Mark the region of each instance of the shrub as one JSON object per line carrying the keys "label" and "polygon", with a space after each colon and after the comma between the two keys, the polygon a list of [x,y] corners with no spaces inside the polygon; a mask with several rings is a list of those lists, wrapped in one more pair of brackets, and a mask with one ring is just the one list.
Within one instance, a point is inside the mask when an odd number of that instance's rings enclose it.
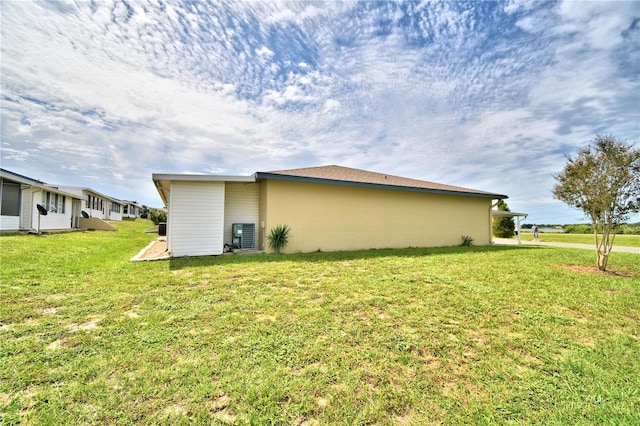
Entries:
{"label": "shrub", "polygon": [[571,225],[567,225],[563,227],[564,233],[577,234],[592,234],[593,232],[593,227],[589,224],[573,224]]}
{"label": "shrub", "polygon": [[167,215],[165,211],[160,209],[152,208],[149,212],[149,219],[156,225],[157,225],[162,222],[166,222],[167,220]]}
{"label": "shrub", "polygon": [[461,246],[471,246],[473,243],[473,238],[467,235],[465,235],[461,237]]}
{"label": "shrub", "polygon": [[631,223],[633,224],[625,224],[621,225],[619,234],[620,233],[631,235],[640,235],[640,223],[634,223],[636,224]]}
{"label": "shrub", "polygon": [[271,229],[269,235],[267,236],[269,247],[275,252],[273,253],[279,254],[283,248],[287,245],[288,241],[288,236],[291,228],[287,225],[278,225]]}

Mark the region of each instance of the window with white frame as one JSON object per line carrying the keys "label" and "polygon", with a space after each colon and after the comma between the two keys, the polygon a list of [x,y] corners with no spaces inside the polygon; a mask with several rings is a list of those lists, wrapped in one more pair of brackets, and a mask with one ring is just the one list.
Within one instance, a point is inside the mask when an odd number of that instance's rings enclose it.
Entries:
{"label": "window with white frame", "polygon": [[66,196],[48,191],[42,191],[42,204],[46,210],[52,213],[64,214],[65,212]]}
{"label": "window with white frame", "polygon": [[104,200],[100,198],[93,195],[87,195],[87,208],[94,210],[103,210],[104,212]]}

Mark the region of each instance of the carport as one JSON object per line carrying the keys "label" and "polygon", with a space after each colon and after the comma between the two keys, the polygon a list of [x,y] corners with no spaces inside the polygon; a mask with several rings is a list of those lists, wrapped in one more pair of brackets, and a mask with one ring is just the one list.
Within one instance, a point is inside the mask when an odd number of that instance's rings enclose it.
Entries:
{"label": "carport", "polygon": [[529,214],[505,211],[492,210],[491,214],[493,218],[503,217],[512,218],[516,217],[516,225],[518,230],[517,235],[517,240],[518,244],[521,244],[521,230],[520,217],[523,221]]}

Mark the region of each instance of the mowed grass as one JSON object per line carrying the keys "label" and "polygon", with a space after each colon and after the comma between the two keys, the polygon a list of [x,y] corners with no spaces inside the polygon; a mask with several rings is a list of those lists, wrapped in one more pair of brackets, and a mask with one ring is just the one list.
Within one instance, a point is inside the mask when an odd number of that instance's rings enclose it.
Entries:
{"label": "mowed grass", "polygon": [[[549,242],[571,243],[584,244],[592,244],[595,251],[595,239],[593,234],[576,234],[554,233],[539,233],[539,237],[540,241]],[[640,247],[640,235],[633,235],[621,234],[614,237],[614,246],[629,247]],[[533,234],[529,231],[523,231],[522,238],[524,240],[533,240]]]}
{"label": "mowed grass", "polygon": [[640,412],[640,268],[639,255],[614,252],[609,265],[618,275],[593,273],[593,252],[549,247],[468,247],[279,255],[252,255],[176,259],[171,261],[130,263],[129,259],[155,237],[142,232],[150,223],[140,221],[120,223],[118,232],[91,232],[45,236],[0,236],[0,352],[0,411],[4,424],[270,424],[299,425],[330,424],[634,424]]}

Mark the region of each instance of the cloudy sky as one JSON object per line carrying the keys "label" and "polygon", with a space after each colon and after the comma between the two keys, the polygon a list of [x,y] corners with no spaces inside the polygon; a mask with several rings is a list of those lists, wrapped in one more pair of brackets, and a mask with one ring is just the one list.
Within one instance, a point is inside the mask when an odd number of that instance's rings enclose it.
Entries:
{"label": "cloudy sky", "polygon": [[85,186],[120,199],[132,199],[151,206],[163,205],[151,181],[151,173],[202,173],[247,175],[257,171],[335,164],[506,194],[511,210],[529,213],[528,223],[576,223],[584,216],[552,198],[553,175],[563,168],[566,156],[601,132],[635,143],[640,142],[640,2],[634,1],[476,1],[346,2],[184,1],[6,1],[1,2],[1,167],[48,183]]}

